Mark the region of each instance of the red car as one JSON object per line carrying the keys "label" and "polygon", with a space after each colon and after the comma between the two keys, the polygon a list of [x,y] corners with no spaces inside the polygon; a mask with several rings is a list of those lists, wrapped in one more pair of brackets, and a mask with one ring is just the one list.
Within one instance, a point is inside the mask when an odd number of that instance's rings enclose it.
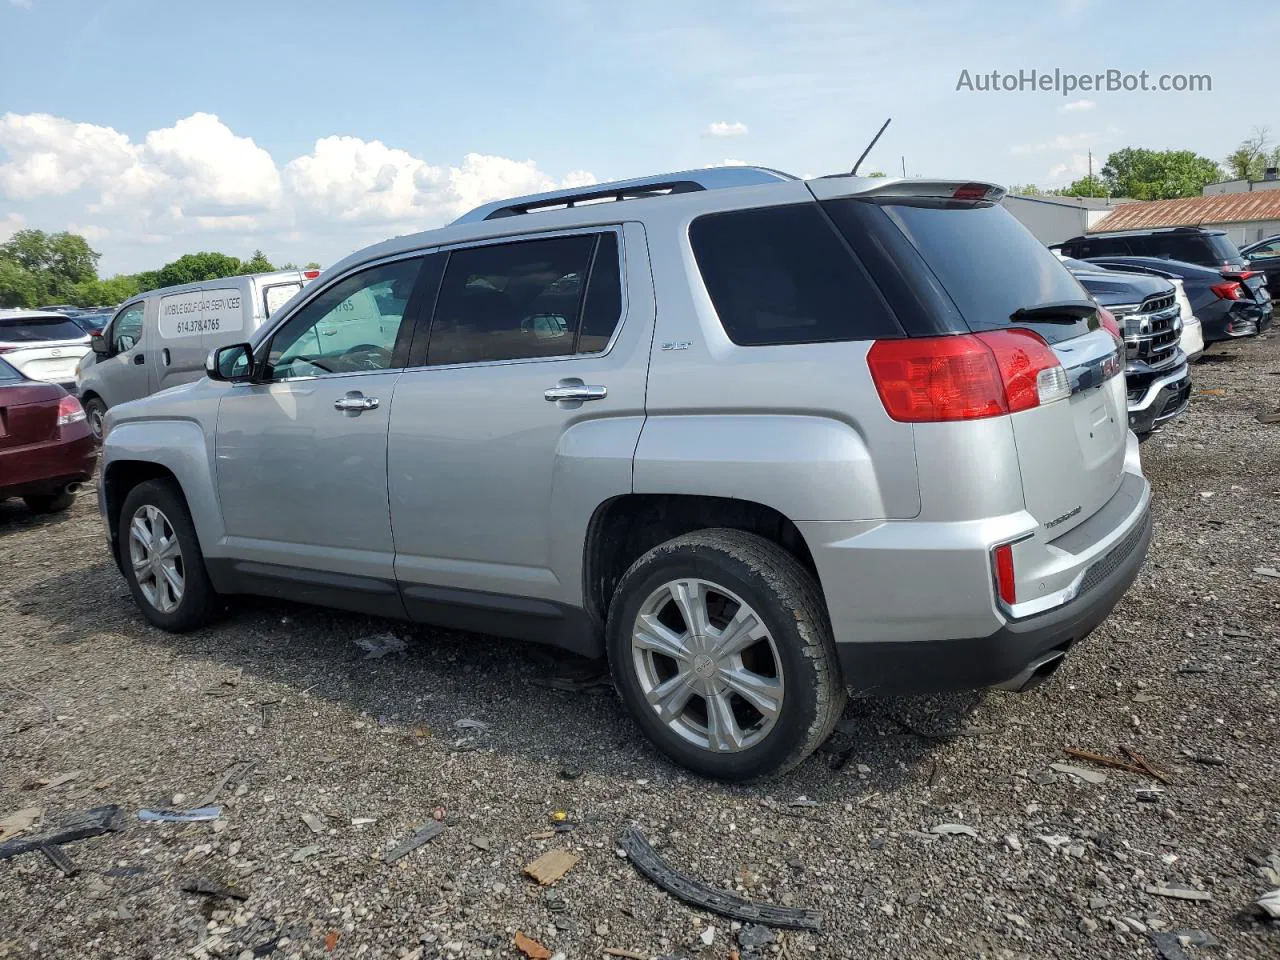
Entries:
{"label": "red car", "polygon": [[10,364],[0,358],[0,500],[10,497],[22,497],[30,509],[40,514],[64,510],[71,506],[77,488],[91,478],[97,458],[97,446],[79,401],[57,384],[28,380]]}

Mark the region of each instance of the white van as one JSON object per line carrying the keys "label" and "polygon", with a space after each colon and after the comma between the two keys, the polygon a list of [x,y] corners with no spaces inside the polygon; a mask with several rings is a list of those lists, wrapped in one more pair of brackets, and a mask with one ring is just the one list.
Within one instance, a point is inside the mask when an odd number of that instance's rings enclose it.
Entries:
{"label": "white van", "polygon": [[205,359],[212,348],[246,340],[264,321],[320,273],[316,270],[290,270],[217,279],[159,289],[138,295],[119,306],[100,336],[92,338],[93,350],[82,359],[76,373],[76,386],[95,436],[102,438],[102,418],[110,407],[203,377]]}

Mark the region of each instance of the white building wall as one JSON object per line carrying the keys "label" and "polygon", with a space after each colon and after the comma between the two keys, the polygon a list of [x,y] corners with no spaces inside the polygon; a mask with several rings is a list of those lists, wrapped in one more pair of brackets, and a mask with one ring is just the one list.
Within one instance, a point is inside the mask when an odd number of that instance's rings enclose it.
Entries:
{"label": "white building wall", "polygon": [[1238,246],[1243,246],[1273,236],[1280,235],[1280,219],[1269,221],[1255,221],[1244,223],[1217,224],[1205,223],[1199,225],[1209,229],[1219,229],[1224,230],[1232,241]]}
{"label": "white building wall", "polygon": [[1231,193],[1241,193],[1280,189],[1280,180],[1264,181],[1234,180],[1217,183],[1209,184],[1202,188],[1202,195],[1206,196]]}
{"label": "white building wall", "polygon": [[1022,222],[1039,241],[1047,245],[1057,243],[1085,233],[1087,226],[1087,215],[1094,213],[1079,206],[1057,203],[1048,198],[1036,198],[1017,195],[1005,196],[1003,204],[1015,218]]}

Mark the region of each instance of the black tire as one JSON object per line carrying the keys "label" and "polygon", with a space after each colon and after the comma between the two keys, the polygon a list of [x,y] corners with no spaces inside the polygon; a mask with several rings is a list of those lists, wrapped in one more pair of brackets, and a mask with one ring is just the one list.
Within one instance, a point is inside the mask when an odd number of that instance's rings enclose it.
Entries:
{"label": "black tire", "polygon": [[[179,633],[195,630],[215,620],[224,608],[209,579],[189,510],[179,487],[174,481],[161,479],[144,482],[133,488],[125,499],[119,519],[118,540],[122,567],[131,592],[142,613],[150,623],[163,630]],[[162,513],[177,541],[181,556],[181,569],[184,583],[181,597],[173,609],[164,611],[151,602],[141,586],[131,558],[130,527],[133,519],[140,510],[148,506],[155,507]]]}
{"label": "black tire", "polygon": [[65,511],[73,505],[75,500],[75,494],[64,492],[56,494],[24,496],[23,500],[30,511],[37,514],[48,514]]}
{"label": "black tire", "polygon": [[[743,531],[716,528],[699,531],[668,540],[639,558],[621,578],[611,602],[606,631],[606,646],[614,684],[640,728],[672,760],[699,774],[722,780],[743,781],[783,774],[801,763],[830,735],[847,701],[825,604],[815,579],[793,556],[771,541]],[[665,584],[683,578],[700,579],[732,592],[754,611],[772,636],[784,683],[783,699],[772,728],[755,744],[724,754],[687,740],[665,723],[646,699],[633,655],[632,628],[646,601]],[[698,696],[708,711],[710,702]]]}
{"label": "black tire", "polygon": [[104,401],[95,395],[85,401],[83,405],[90,428],[96,440],[102,442],[102,420],[108,409]]}

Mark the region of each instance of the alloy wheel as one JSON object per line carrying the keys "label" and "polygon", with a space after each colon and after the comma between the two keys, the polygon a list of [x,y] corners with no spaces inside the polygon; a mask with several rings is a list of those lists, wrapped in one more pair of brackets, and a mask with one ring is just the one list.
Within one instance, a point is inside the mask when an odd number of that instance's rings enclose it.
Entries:
{"label": "alloy wheel", "polygon": [[182,601],[185,587],[185,567],[177,536],[169,520],[159,508],[146,503],[136,511],[129,525],[129,547],[131,564],[140,589],[147,601],[159,612],[168,613],[176,609]]}

